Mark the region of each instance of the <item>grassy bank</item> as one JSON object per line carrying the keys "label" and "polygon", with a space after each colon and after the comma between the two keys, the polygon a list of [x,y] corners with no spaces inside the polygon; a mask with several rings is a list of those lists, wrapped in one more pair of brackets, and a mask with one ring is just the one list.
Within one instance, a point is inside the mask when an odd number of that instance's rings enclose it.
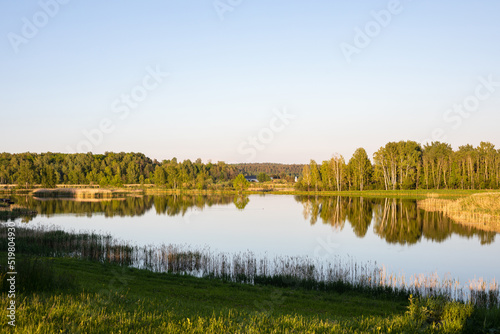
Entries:
{"label": "grassy bank", "polygon": [[[12,332],[23,333],[238,333],[385,333],[411,332],[434,333],[489,333],[500,325],[498,310],[477,309],[469,305],[437,298],[425,299],[384,299],[353,291],[343,293],[231,283],[220,280],[196,278],[188,276],[156,273],[122,266],[68,258],[38,258],[39,280],[49,275],[54,278],[57,284],[28,286],[25,290],[20,284],[19,289],[24,291],[17,295],[16,329]],[[6,310],[8,300],[3,293],[0,305],[1,309]],[[36,274],[35,270],[30,270],[31,275]],[[35,269],[36,264],[31,263],[31,267]]]}
{"label": "grassy bank", "polygon": [[494,231],[500,233],[500,192],[489,193],[479,193],[455,200],[430,198],[418,202],[418,206],[424,210],[433,212],[437,211],[443,213],[460,224],[471,226],[488,231]]}
{"label": "grassy bank", "polygon": [[[29,228],[16,226],[16,251],[21,253],[42,256],[71,257],[104,263],[124,265],[161,273],[184,274],[236,283],[298,288],[329,292],[343,292],[354,291],[384,298],[406,298],[411,294],[419,296],[438,296],[471,303],[483,307],[498,307],[500,303],[500,292],[496,281],[486,282],[480,278],[464,285],[459,281],[449,277],[440,278],[436,275],[414,275],[407,277],[388,272],[372,263],[358,263],[352,258],[331,257],[325,260],[294,256],[256,256],[250,251],[231,254],[213,251],[208,248],[197,249],[186,246],[169,244],[163,245],[138,247],[115,239],[110,236],[91,233],[70,233],[47,227]],[[8,230],[4,224],[0,229],[0,250],[7,250]]]}
{"label": "grassy bank", "polygon": [[[446,293],[428,293],[431,297],[417,297],[408,295],[408,291],[372,283],[381,272],[375,272],[371,279],[367,276],[371,272],[356,264],[335,267],[340,276],[323,284],[312,276],[314,269],[310,262],[302,262],[292,259],[263,266],[266,275],[258,267],[263,265],[248,257],[234,257],[230,259],[224,254],[194,251],[170,247],[137,249],[115,241],[111,237],[94,234],[72,234],[54,230],[30,230],[17,226],[16,230],[17,310],[17,333],[265,333],[388,333],[392,332],[453,333],[494,333],[496,329],[500,330],[500,310],[498,306],[498,288],[488,304],[489,295],[479,290],[473,302],[452,301]],[[8,304],[5,266],[7,239],[3,231],[0,245],[2,294],[0,308],[6,311]],[[139,257],[143,270],[128,266]],[[198,271],[206,272],[199,277],[186,275]],[[163,265],[163,272],[153,272]],[[440,290],[435,285],[430,292]],[[394,279],[387,277],[386,285]],[[250,283],[248,275],[253,275]]]}

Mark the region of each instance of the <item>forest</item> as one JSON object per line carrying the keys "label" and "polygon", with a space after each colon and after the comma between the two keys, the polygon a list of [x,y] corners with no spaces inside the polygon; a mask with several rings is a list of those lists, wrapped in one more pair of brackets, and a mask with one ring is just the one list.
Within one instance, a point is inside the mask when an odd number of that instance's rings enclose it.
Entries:
{"label": "forest", "polygon": [[141,153],[118,153],[108,152],[104,154],[22,153],[0,153],[0,184],[10,184],[22,188],[30,188],[36,185],[52,189],[56,184],[79,185],[93,185],[118,187],[128,184],[142,185],[151,184],[172,189],[219,189],[230,188],[237,175],[256,175],[263,174],[292,183],[295,176],[300,176],[295,186],[297,190],[308,191],[443,189],[500,189],[500,151],[490,142],[481,142],[479,146],[465,145],[454,151],[449,143],[433,142],[423,146],[415,141],[401,141],[388,143],[375,152],[371,160],[363,148],[358,148],[347,162],[341,154],[336,154],[330,159],[318,164],[312,159],[308,165],[267,163],[239,164],[229,164],[220,161],[216,163],[186,160],[180,162],[175,159],[159,161],[147,157]]}
{"label": "forest", "polygon": [[0,184],[15,184],[20,188],[30,188],[35,185],[39,185],[45,188],[54,188],[56,184],[77,185],[92,185],[120,187],[126,184],[151,184],[172,189],[219,189],[232,187],[232,181],[238,174],[249,175],[257,175],[261,173],[278,178],[282,177],[292,181],[298,175],[303,165],[286,165],[269,163],[251,164],[227,164],[223,162],[211,163],[202,163],[201,159],[178,162],[176,158],[161,161],[153,160],[140,153],[119,153],[107,152],[103,154],[68,154],[47,152],[42,154],[28,152],[16,154],[0,153]]}
{"label": "forest", "polygon": [[469,145],[460,146],[455,152],[449,143],[433,142],[422,146],[418,143],[413,141],[389,142],[374,153],[372,162],[363,148],[358,148],[347,163],[342,155],[336,154],[329,160],[323,161],[320,165],[312,159],[309,164],[304,166],[301,176],[296,185],[298,189],[310,191],[374,190],[441,189],[498,189],[500,184],[500,153],[491,142],[482,142],[476,147]]}

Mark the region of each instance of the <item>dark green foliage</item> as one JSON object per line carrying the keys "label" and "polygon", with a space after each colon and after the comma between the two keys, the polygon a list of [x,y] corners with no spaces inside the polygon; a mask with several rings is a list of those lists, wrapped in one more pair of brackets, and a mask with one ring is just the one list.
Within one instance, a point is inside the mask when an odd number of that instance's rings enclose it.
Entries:
{"label": "dark green foliage", "polygon": [[288,181],[293,181],[295,176],[299,176],[302,171],[304,165],[300,164],[290,164],[268,163],[240,163],[238,164],[232,165],[241,173],[247,176],[253,175],[257,175],[261,173],[264,173],[275,178],[284,179]]}
{"label": "dark green foliage", "polygon": [[16,154],[0,153],[0,184],[17,184],[19,188],[30,188],[37,185],[47,188],[54,188],[56,184],[79,185],[93,185],[121,187],[125,184],[134,184],[143,185],[152,182],[158,186],[174,189],[218,189],[218,187],[229,187],[229,183],[237,174],[237,168],[223,162],[203,164],[199,158],[194,164],[189,159],[179,163],[176,158],[160,162],[151,159],[140,153],[117,153],[107,152],[103,155],[90,153],[82,154],[66,154],[49,152],[40,154],[32,153],[24,153]]}
{"label": "dark green foliage", "polygon": [[260,182],[264,182],[271,181],[271,178],[265,173],[259,173],[257,176],[257,180]]}
{"label": "dark green foliage", "polygon": [[[24,257],[16,259],[15,265],[17,273],[16,277],[16,293],[27,293],[45,291],[45,292],[49,291],[73,288],[75,287],[75,279],[74,275],[65,273],[57,272],[56,271],[51,260],[44,258],[34,257],[36,258]],[[7,275],[5,269],[0,274],[0,290],[5,293],[10,289],[7,280],[11,275]]]}

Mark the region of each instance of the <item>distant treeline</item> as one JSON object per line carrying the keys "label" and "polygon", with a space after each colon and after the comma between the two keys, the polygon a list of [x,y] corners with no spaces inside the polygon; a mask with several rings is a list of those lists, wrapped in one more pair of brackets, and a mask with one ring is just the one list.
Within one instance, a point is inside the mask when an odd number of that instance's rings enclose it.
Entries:
{"label": "distant treeline", "polygon": [[357,149],[350,160],[346,162],[342,155],[334,155],[329,161],[323,161],[320,166],[313,160],[303,168],[302,174],[296,186],[300,190],[327,190],[332,191],[378,189],[382,190],[411,189],[500,189],[500,150],[495,149],[494,145],[488,142],[481,142],[479,146],[465,145],[454,151],[448,143],[434,142],[422,146],[418,143],[413,141],[401,141],[399,142],[389,142],[373,154],[373,165],[363,148]]}
{"label": "distant treeline", "polygon": [[241,163],[233,165],[245,175],[254,175],[256,176],[262,173],[266,174],[271,177],[276,178],[293,180],[295,176],[299,176],[301,174],[304,164],[291,164],[269,163]]}
{"label": "distant treeline", "polygon": [[294,176],[301,175],[295,187],[301,190],[328,191],[394,189],[500,189],[500,151],[491,143],[481,142],[479,146],[465,145],[454,151],[448,143],[434,142],[423,146],[413,141],[388,142],[374,154],[372,163],[363,148],[358,148],[348,162],[340,155],[336,155],[319,165],[312,159],[309,165],[265,163],[226,164],[225,162],[203,163],[201,159],[178,162],[176,158],[161,161],[153,160],[140,153],[116,153],[108,152],[104,154],[22,153],[16,154],[0,153],[0,184],[15,184],[26,189],[36,184],[51,188],[58,184],[82,184],[106,186],[121,186],[125,184],[153,184],[173,189],[219,189],[232,187],[232,181],[238,174],[249,175],[263,174],[293,182]]}
{"label": "distant treeline", "polygon": [[193,162],[189,160],[178,162],[176,158],[161,161],[153,160],[140,153],[117,153],[107,152],[103,154],[74,154],[52,153],[22,153],[16,154],[0,153],[0,184],[15,184],[23,188],[29,188],[36,184],[49,188],[53,187],[57,184],[82,184],[106,186],[121,186],[125,184],[153,184],[174,189],[184,188],[189,189],[215,189],[233,187],[231,182],[238,174],[255,175],[259,173],[270,173],[276,178],[281,176],[290,178],[294,175],[298,175],[302,167],[297,165],[263,164],[251,164],[231,165],[223,162],[211,163],[202,163],[201,158]]}
{"label": "distant treeline", "polygon": [[204,189],[212,185],[227,185],[238,173],[235,167],[227,165],[223,162],[203,164],[199,158],[194,162],[187,160],[179,163],[176,158],[160,162],[151,159],[140,153],[117,153],[107,152],[103,154],[74,154],[50,153],[28,153],[13,154],[5,153],[0,154],[0,184],[17,184],[21,187],[29,187],[35,184],[40,184],[44,187],[53,187],[57,184],[90,184],[104,186],[121,186],[125,184],[155,184],[172,188],[196,188]]}

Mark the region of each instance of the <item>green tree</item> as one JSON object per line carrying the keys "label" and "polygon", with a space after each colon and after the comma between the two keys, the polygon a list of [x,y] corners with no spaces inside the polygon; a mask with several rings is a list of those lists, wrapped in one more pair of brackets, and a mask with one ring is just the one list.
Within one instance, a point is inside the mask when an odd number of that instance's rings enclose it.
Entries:
{"label": "green tree", "polygon": [[241,192],[249,187],[249,183],[243,175],[244,174],[239,174],[233,181],[233,187],[240,192]]}
{"label": "green tree", "polygon": [[34,184],[35,176],[31,163],[29,161],[25,161],[21,163],[20,168],[18,175],[17,180],[18,187],[24,187],[27,189],[33,185]]}
{"label": "green tree", "polygon": [[312,185],[315,189],[315,191],[318,191],[318,187],[319,189],[321,186],[321,178],[320,171],[317,164],[314,160],[310,160],[310,164],[311,182],[311,187]]}
{"label": "green tree", "polygon": [[260,182],[264,182],[271,181],[271,178],[265,173],[259,173],[257,176],[257,180]]}
{"label": "green tree", "polygon": [[336,187],[335,191],[342,191],[342,190],[344,183],[344,179],[346,175],[346,166],[345,161],[343,156],[339,154],[334,154],[332,158],[330,159],[329,166],[331,170],[331,172],[334,178]]}
{"label": "green tree", "polygon": [[366,152],[363,148],[358,148],[354,153],[350,160],[348,164],[352,172],[353,180],[353,185],[356,190],[363,190],[366,184],[370,183],[373,171],[373,168],[371,163]]}
{"label": "green tree", "polygon": [[300,185],[305,189],[306,187],[308,192],[310,190],[311,182],[312,184],[311,170],[309,165],[305,165],[303,168],[302,172],[302,176],[300,181]]}
{"label": "green tree", "polygon": [[379,175],[383,175],[383,182],[385,190],[392,189],[397,189],[398,160],[399,154],[398,144],[394,142],[390,142],[376,152],[374,154],[375,167],[380,170]]}
{"label": "green tree", "polygon": [[451,162],[453,150],[449,144],[438,142],[433,142],[424,146],[423,155],[423,162],[424,176],[428,187],[438,189],[442,187],[448,188],[448,182],[451,172],[452,163]]}
{"label": "green tree", "polygon": [[160,186],[164,186],[166,182],[167,178],[165,171],[161,166],[156,166],[153,178],[155,185]]}
{"label": "green tree", "polygon": [[122,187],[123,185],[122,179],[121,178],[119,174],[116,174],[112,179],[110,183],[112,186],[117,187]]}
{"label": "green tree", "polygon": [[127,183],[132,184],[133,184],[137,183],[138,177],[140,172],[138,167],[137,164],[131,161],[128,165],[127,168],[126,173],[127,171]]}
{"label": "green tree", "polygon": [[55,172],[52,166],[48,165],[43,168],[41,178],[41,183],[42,187],[47,188],[54,188],[56,187]]}

